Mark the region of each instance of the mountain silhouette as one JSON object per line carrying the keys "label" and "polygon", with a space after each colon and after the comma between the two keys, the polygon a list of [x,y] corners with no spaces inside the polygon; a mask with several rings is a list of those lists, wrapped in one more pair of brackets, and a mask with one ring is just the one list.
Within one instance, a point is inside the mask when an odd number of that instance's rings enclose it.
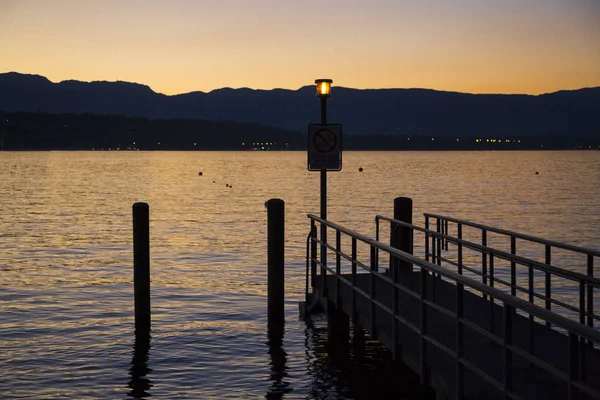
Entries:
{"label": "mountain silhouette", "polygon": [[[473,94],[422,89],[358,89],[334,87],[328,103],[328,120],[332,123],[342,123],[346,134],[379,135],[494,136],[559,136],[600,137],[600,87],[589,88],[538,95]],[[0,109],[6,112],[85,113],[136,116],[151,118],[187,118],[249,122],[273,126],[281,129],[305,132],[308,123],[319,122],[319,103],[314,97],[314,86],[307,86],[294,90],[279,89],[265,90],[223,88],[206,93],[201,91],[171,96],[154,92],[150,87],[136,83],[99,81],[85,82],[71,80],[54,83],[40,75],[28,75],[12,72],[0,74]]]}

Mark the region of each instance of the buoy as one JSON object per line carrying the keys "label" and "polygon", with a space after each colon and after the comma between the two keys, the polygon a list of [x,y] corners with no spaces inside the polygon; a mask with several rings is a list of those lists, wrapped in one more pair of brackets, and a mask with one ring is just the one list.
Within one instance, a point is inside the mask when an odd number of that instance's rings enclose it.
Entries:
{"label": "buoy", "polygon": [[363,168],[361,166],[359,169],[359,172],[363,172]]}
{"label": "buoy", "polygon": [[199,174],[197,175],[202,176],[203,174],[203,172],[199,172]]}
{"label": "buoy", "polygon": [[537,175],[540,173],[537,171],[534,173]]}

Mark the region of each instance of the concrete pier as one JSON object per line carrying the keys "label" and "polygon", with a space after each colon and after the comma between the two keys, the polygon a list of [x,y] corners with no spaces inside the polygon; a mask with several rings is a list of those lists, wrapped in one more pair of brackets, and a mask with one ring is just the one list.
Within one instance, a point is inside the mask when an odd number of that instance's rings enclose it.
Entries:
{"label": "concrete pier", "polygon": [[[422,381],[433,387],[439,399],[455,399],[459,392],[456,383],[457,362],[454,356],[444,352],[433,340],[455,350],[457,345],[457,325],[453,318],[429,307],[426,313],[427,334],[433,339],[427,343],[426,359],[422,364],[419,334],[408,327],[407,323],[419,328],[421,321],[420,299],[399,291],[397,299],[397,313],[406,323],[398,322],[394,333],[392,315],[379,306],[372,307],[369,297],[355,294],[353,308],[351,285],[342,281],[336,286],[334,275],[328,275],[326,281],[328,297],[319,299],[323,306],[351,317],[354,310],[354,323],[370,331],[371,336],[393,351],[395,346],[398,358],[414,371],[422,375]],[[463,291],[464,319],[473,323],[474,328],[464,327],[464,345],[462,366],[466,363],[480,370],[498,382],[503,382],[504,350],[502,345],[479,333],[478,329],[494,333],[502,339],[504,335],[503,316],[504,308],[467,290]],[[569,336],[536,322],[532,323],[529,318],[516,313],[512,319],[512,346],[534,355],[558,371],[570,371],[568,350]],[[511,370],[513,391],[523,398],[566,399],[570,397],[568,386],[565,382],[558,380],[542,368],[533,364],[523,357],[513,356]],[[426,274],[425,298],[454,312],[456,308],[457,285]],[[461,390],[465,399],[498,399],[505,398],[500,387],[477,376],[464,367],[464,384]],[[596,390],[600,390],[600,351],[592,346],[577,346],[581,353],[580,358],[585,365],[586,376],[580,378]],[[393,307],[393,285],[373,274],[374,278],[374,299],[390,309]],[[356,287],[369,294],[371,274],[356,274]],[[412,290],[421,294],[421,272],[414,272],[411,280]],[[331,319],[336,321],[336,330],[340,330],[340,324],[345,320],[334,314]],[[316,279],[316,293],[321,293],[322,279]],[[350,274],[339,275],[350,283],[352,278]],[[577,398],[595,398],[583,395]],[[336,308],[334,302],[337,297],[338,301]]]}

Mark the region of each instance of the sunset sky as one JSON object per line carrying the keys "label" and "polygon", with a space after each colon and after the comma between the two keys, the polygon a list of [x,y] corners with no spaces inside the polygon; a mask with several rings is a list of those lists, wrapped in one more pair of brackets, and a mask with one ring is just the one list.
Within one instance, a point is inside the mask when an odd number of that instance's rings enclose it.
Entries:
{"label": "sunset sky", "polygon": [[590,0],[295,0],[0,0],[0,72],[16,71],[43,75],[55,82],[67,79],[90,80],[123,80],[147,84],[158,92],[172,94],[225,87],[280,88],[296,89],[313,83],[316,77],[334,78],[334,85],[359,88],[417,87],[478,93],[538,93],[600,85],[600,0]]}

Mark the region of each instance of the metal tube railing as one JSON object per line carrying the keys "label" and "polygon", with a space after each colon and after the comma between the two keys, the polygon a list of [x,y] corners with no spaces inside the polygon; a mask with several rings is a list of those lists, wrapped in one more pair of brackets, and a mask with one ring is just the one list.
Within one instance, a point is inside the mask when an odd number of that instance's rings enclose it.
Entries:
{"label": "metal tube railing", "polygon": [[589,255],[596,257],[600,257],[600,250],[597,250],[549,240],[529,235],[515,232],[499,228],[489,226],[460,219],[431,213],[424,213],[425,218],[438,218],[466,226],[468,226],[496,233],[546,245],[549,245],[553,247]]}
{"label": "metal tube railing", "polygon": [[[488,286],[464,276],[431,263],[423,260],[413,255],[403,252],[384,243],[378,242],[371,238],[329,221],[323,220],[312,214],[308,214],[309,219],[313,219],[318,223],[322,223],[345,234],[396,257],[406,262],[423,268],[430,272],[438,274],[451,280],[472,288],[478,291],[492,296],[498,300],[532,314],[536,317],[553,322],[562,327],[566,330],[570,330],[578,334],[596,342],[600,342],[600,333],[584,325],[580,324],[560,315],[550,312],[543,308],[516,297],[511,296],[500,290]],[[600,282],[593,282],[594,287],[599,287]],[[390,278],[385,277],[389,283],[394,283]],[[414,230],[420,227],[410,225]],[[327,267],[330,272],[336,272]],[[336,249],[329,247],[333,252]],[[367,269],[370,267],[363,266]]]}
{"label": "metal tube railing", "polygon": [[531,264],[536,269],[549,272],[560,277],[573,280],[578,282],[582,280],[596,288],[600,288],[600,279],[587,275],[582,274],[539,262],[520,256],[511,254],[504,251],[481,245],[468,241],[439,233],[435,231],[412,225],[402,221],[380,215],[376,215],[376,220],[384,220],[396,224],[410,227],[416,231],[422,232],[428,235],[441,238],[455,244],[460,244],[465,247],[490,254],[494,254],[495,257],[510,261],[514,261],[522,265],[527,265]]}
{"label": "metal tube railing", "polygon": [[[455,358],[457,366],[457,394],[464,389],[462,367],[466,368],[504,392],[506,398],[520,398],[513,390],[513,380],[511,374],[513,353],[526,359],[533,364],[545,370],[568,384],[569,398],[573,398],[579,392],[587,394],[595,398],[600,398],[600,392],[584,381],[586,365],[582,357],[581,346],[586,340],[593,345],[600,343],[600,333],[588,326],[569,319],[529,302],[412,255],[331,222],[323,220],[314,215],[308,215],[311,221],[322,224],[352,238],[352,256],[343,253],[339,246],[333,247],[316,238],[314,245],[318,244],[344,258],[352,261],[352,276],[350,282],[334,270],[316,260],[322,270],[331,272],[334,277],[352,288],[352,308],[355,313],[355,293],[370,299],[370,310],[373,316],[375,306],[393,315],[394,319],[419,334],[422,378],[426,373],[427,346],[433,345]],[[561,371],[530,353],[514,345],[512,338],[512,324],[517,311],[521,311],[568,332],[568,350],[569,360],[567,374]],[[500,382],[465,359],[463,354],[464,338],[460,331],[466,326],[503,346],[503,381]],[[501,302],[504,311],[502,336],[488,331],[465,319],[462,298],[465,287]],[[418,327],[396,314],[396,308],[393,304],[391,309],[376,298],[373,285],[374,279],[380,279],[394,286],[394,293],[401,291],[419,300],[421,320]],[[376,264],[378,251],[383,251],[396,258],[421,268],[421,289],[419,293],[395,281],[393,274],[391,278],[379,272]],[[452,349],[432,337],[427,331],[427,308],[432,308],[454,318],[457,325],[456,348]],[[452,312],[443,306],[427,299],[426,288],[426,279],[431,272],[457,284],[456,312]],[[427,235],[431,235],[433,244],[437,239],[457,243],[468,248],[474,244],[408,224],[412,229],[421,230]],[[356,286],[357,266],[367,271],[370,275],[368,294]],[[357,241],[367,244],[370,249],[370,265],[365,265],[357,260]],[[488,255],[501,258],[506,255],[490,248],[484,248]],[[592,278],[585,281],[584,287],[598,287],[598,281]],[[375,328],[371,319],[371,329]],[[398,224],[402,221],[391,221]]]}
{"label": "metal tube railing", "polygon": [[[461,225],[469,226],[484,231],[489,231],[510,237],[511,253],[516,255],[516,240],[517,238],[534,243],[543,244],[545,249],[545,263],[549,265],[551,264],[552,247],[582,254],[587,256],[587,275],[593,278],[594,274],[593,265],[595,257],[600,257],[600,250],[582,247],[554,241],[489,226],[460,219],[436,214],[424,213],[426,224],[430,217],[440,221],[444,224],[451,222]],[[553,303],[551,300],[551,274],[547,270],[544,277],[545,300],[545,307],[550,310]],[[585,289],[587,296],[586,306],[589,314],[593,314],[594,305],[593,302],[593,285],[587,285],[587,289]],[[514,261],[511,261],[511,292],[515,296],[516,272],[516,265]],[[588,326],[593,326],[593,317],[588,314],[587,321]]]}
{"label": "metal tube railing", "polygon": [[[588,317],[588,326],[593,327],[593,320],[600,320],[600,315],[593,314],[593,305],[585,310],[586,302],[582,300],[585,298],[585,291],[581,291],[581,284],[585,282],[585,286],[590,288],[587,292],[587,305],[593,302],[593,288],[600,288],[600,279],[568,270],[560,268],[513,254],[515,246],[511,244],[511,254],[503,251],[446,235],[434,231],[408,224],[403,221],[384,216],[376,215],[376,224],[381,220],[403,226],[409,226],[413,229],[431,237],[434,244],[438,240],[446,240],[456,245],[478,251],[485,254],[509,261],[511,265],[511,280],[510,284],[489,274],[485,271],[480,272],[466,266],[462,262],[459,270],[462,274],[462,268],[483,277],[481,281],[486,282],[488,277],[492,281],[499,282],[511,288],[511,295],[515,295],[518,290],[528,295],[529,301],[533,303],[534,298],[545,300],[546,309],[550,310],[551,304],[559,305],[569,310]],[[579,308],[551,298],[550,279],[550,274],[572,281],[579,286]],[[533,269],[543,271],[546,275],[545,288],[545,295],[536,294],[533,289]],[[528,287],[524,288],[516,284],[516,264],[525,266],[528,270]],[[442,256],[436,262],[439,266],[442,261],[447,262],[458,267],[458,264]],[[547,261],[550,255],[547,251]],[[436,257],[434,251],[432,256]]]}

